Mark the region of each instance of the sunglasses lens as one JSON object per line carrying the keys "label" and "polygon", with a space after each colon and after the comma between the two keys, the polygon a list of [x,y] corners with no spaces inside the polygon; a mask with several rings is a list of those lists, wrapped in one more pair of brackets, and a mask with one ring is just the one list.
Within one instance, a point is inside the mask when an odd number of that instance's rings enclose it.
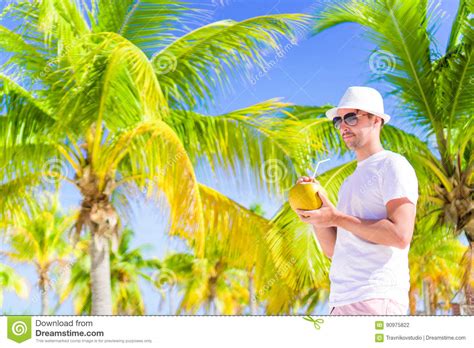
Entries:
{"label": "sunglasses lens", "polygon": [[339,129],[342,121],[342,118],[340,117],[337,117],[333,118],[333,124],[336,129]]}
{"label": "sunglasses lens", "polygon": [[357,117],[356,113],[349,113],[345,115],[344,118],[345,123],[351,126],[352,126],[356,125],[358,120]]}

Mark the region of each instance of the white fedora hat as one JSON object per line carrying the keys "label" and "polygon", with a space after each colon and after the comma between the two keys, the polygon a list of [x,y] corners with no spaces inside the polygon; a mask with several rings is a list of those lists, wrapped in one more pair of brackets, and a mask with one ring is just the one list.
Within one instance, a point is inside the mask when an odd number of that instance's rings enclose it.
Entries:
{"label": "white fedora hat", "polygon": [[326,116],[331,120],[337,116],[337,110],[341,108],[359,109],[380,117],[384,120],[384,123],[388,123],[390,119],[390,116],[384,113],[383,99],[380,93],[374,88],[357,86],[353,86],[348,88],[338,104],[338,106],[330,109],[326,112]]}

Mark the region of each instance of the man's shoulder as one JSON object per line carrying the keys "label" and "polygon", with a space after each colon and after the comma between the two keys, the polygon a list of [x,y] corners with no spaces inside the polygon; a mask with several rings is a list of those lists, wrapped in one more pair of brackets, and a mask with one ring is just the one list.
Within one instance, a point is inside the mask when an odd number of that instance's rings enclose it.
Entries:
{"label": "man's shoulder", "polygon": [[399,153],[394,152],[389,150],[386,150],[386,155],[384,159],[384,163],[387,164],[391,164],[396,166],[399,165],[407,165],[411,167],[412,167],[410,163],[407,159],[406,157]]}
{"label": "man's shoulder", "polygon": [[387,151],[387,156],[385,157],[381,171],[385,173],[404,173],[398,175],[408,175],[412,177],[416,177],[416,171],[412,165],[405,156],[402,155],[402,154],[390,151]]}

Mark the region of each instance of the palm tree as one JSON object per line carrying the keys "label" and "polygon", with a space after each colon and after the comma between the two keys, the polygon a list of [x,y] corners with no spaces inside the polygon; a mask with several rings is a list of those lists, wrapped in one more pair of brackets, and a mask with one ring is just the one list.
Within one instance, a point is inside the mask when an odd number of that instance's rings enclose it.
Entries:
{"label": "palm tree", "polygon": [[[290,255],[290,261],[276,264],[270,243],[281,244],[286,236],[272,234],[274,227],[270,221],[257,214],[263,210],[255,205],[248,209],[219,194],[215,190],[201,185],[209,197],[215,196],[209,203],[221,207],[221,211],[217,215],[209,204],[203,204],[208,209],[211,219],[216,219],[220,228],[206,229],[206,236],[204,258],[199,258],[187,253],[172,254],[163,260],[163,275],[157,274],[158,288],[162,285],[168,290],[175,284],[182,295],[182,297],[176,313],[188,312],[195,313],[201,310],[214,314],[242,314],[248,305],[257,307],[249,312],[255,314],[261,304],[267,314],[278,314],[289,313],[301,290],[298,286],[291,285],[291,280],[305,275],[300,275],[301,269],[294,267],[296,259]],[[310,243],[310,248],[314,253],[313,264],[316,281],[320,279],[320,262],[321,252]],[[307,263],[309,259],[302,259],[301,264]]]}
{"label": "palm tree", "polygon": [[11,267],[0,263],[0,307],[4,306],[3,305],[3,295],[4,291],[12,291],[25,300],[28,296],[28,290],[26,280],[22,276],[18,275],[16,271]]}
{"label": "palm tree", "polygon": [[[263,256],[266,249],[260,240],[270,228],[269,221],[262,217],[263,211],[259,205],[254,205],[249,209],[239,205],[211,188],[201,185],[208,197],[214,196],[214,200],[204,203],[205,208],[209,210],[209,218],[218,220],[217,225],[222,227],[217,229],[210,228],[206,230],[206,236],[204,256],[200,258],[188,253],[174,253],[167,256],[163,261],[163,267],[157,275],[157,288],[166,287],[173,291],[173,284],[183,293],[176,313],[195,313],[202,309],[207,313],[231,315],[242,314],[248,304],[254,305],[258,302],[250,297],[257,288],[257,283],[262,281],[266,274],[274,271],[267,255]],[[221,211],[217,213],[211,213],[216,210],[210,204],[221,207]],[[252,273],[252,280],[248,277]]]}
{"label": "palm tree", "polygon": [[[146,259],[142,254],[151,247],[148,245],[143,245],[132,249],[131,244],[134,234],[131,229],[126,228],[121,235],[117,249],[112,251],[110,255],[112,298],[113,314],[122,315],[144,315],[146,314],[143,296],[139,283],[141,279],[153,284],[155,280],[152,276],[154,271],[161,268],[161,263],[156,259]],[[90,285],[91,279],[89,269],[91,260],[88,252],[90,241],[89,239],[85,239],[78,243],[78,247],[76,250],[77,258],[71,271],[71,276],[69,282],[61,294],[61,302],[63,302],[72,294],[75,311],[76,315],[85,314],[90,314],[92,309],[92,297]]]}
{"label": "palm tree", "polygon": [[210,314],[237,315],[242,314],[249,301],[249,296],[246,271],[228,267],[222,257],[218,258],[203,258],[199,259],[190,254],[184,253],[175,253],[167,256],[163,261],[162,277],[159,273],[157,287],[176,285],[178,289],[182,291],[182,297],[177,312],[178,315],[184,312],[194,314],[201,309]]}
{"label": "palm tree", "polygon": [[[248,274],[248,284],[249,298],[249,302],[250,314],[253,315],[257,315],[258,309],[258,303],[255,290],[255,267],[253,267]],[[249,210],[254,213],[258,215],[263,217],[265,214],[265,212],[261,204],[255,203],[250,206]]]}
{"label": "palm tree", "polygon": [[[203,269],[211,269],[208,273],[212,276],[221,275],[227,270],[244,270],[247,274],[252,271],[254,283],[255,297],[248,300],[261,304],[266,314],[288,314],[301,292],[311,286],[319,286],[327,275],[324,270],[328,268],[328,263],[325,259],[312,234],[306,234],[301,230],[292,232],[284,226],[285,222],[277,219],[269,220],[234,202],[208,187],[201,185],[203,190],[207,191],[207,196],[214,198],[205,206],[209,211],[209,217],[218,221],[219,228],[210,228],[206,230],[205,259],[199,258],[200,264],[208,265]],[[221,207],[221,211],[217,214],[212,214],[213,209],[210,204]],[[248,277],[241,282],[244,284],[248,283]],[[244,287],[248,289],[248,284]]]}
{"label": "palm tree", "polygon": [[[204,201],[210,201],[197,182],[194,167],[202,158],[213,166],[227,166],[237,179],[239,170],[260,173],[261,166],[268,160],[278,160],[291,170],[285,179],[270,183],[259,175],[253,176],[261,186],[285,188],[296,178],[294,168],[300,165],[288,155],[292,148],[282,148],[275,133],[273,120],[266,116],[282,109],[286,104],[273,100],[215,117],[209,117],[193,112],[198,107],[209,105],[215,90],[229,88],[232,81],[228,72],[241,73],[248,66],[264,67],[263,48],[278,49],[282,38],[294,39],[308,17],[301,15],[267,15],[240,21],[225,20],[188,30],[199,11],[181,2],[167,0],[141,2],[100,0],[89,6],[86,2],[42,0],[13,3],[5,8],[2,16],[14,19],[16,27],[12,30],[0,26],[2,36],[1,49],[9,53],[10,58],[1,71],[0,86],[4,114],[0,130],[2,149],[0,162],[5,180],[13,192],[24,185],[23,176],[35,183],[54,184],[63,181],[70,183],[81,193],[82,199],[76,230],[78,235],[84,229],[91,232],[90,254],[91,262],[92,314],[112,314],[109,255],[109,240],[117,240],[120,227],[119,209],[127,209],[127,201],[139,191],[161,203],[162,209],[169,210],[170,234],[185,238],[202,258],[204,247]],[[123,198],[115,202],[111,201],[113,195]]]}
{"label": "palm tree", "polygon": [[[435,314],[438,307],[438,302],[444,302],[444,310],[450,309],[451,300],[461,285],[462,275],[459,266],[467,248],[457,239],[453,237],[451,233],[444,231],[445,227],[437,225],[436,216],[428,215],[418,220],[416,227],[413,240],[411,246],[409,255],[410,271],[410,290],[409,294],[410,304],[410,314],[415,316],[417,302],[418,298],[423,298],[425,303],[425,310],[426,314],[431,315]],[[429,235],[426,231],[430,231]]]}
{"label": "palm tree", "polygon": [[41,297],[41,314],[44,315],[50,314],[49,299],[49,291],[54,283],[50,274],[55,270],[59,270],[60,274],[64,274],[70,266],[68,259],[71,251],[68,243],[65,239],[65,235],[72,227],[77,216],[73,214],[66,215],[62,213],[58,198],[54,196],[45,195],[36,205],[32,206],[30,211],[25,212],[21,221],[13,224],[7,229],[7,241],[9,246],[8,250],[1,250],[0,254],[8,257],[11,261],[19,263],[31,264],[35,267],[38,279],[38,285]]}

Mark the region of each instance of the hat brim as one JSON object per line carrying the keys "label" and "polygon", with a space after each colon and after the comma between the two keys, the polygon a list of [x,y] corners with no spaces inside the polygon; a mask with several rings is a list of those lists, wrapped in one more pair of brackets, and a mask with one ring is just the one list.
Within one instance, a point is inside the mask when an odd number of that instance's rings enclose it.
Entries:
{"label": "hat brim", "polygon": [[350,106],[336,107],[332,108],[326,111],[326,116],[331,120],[335,117],[337,117],[337,110],[343,108],[355,109],[359,109],[367,112],[382,118],[383,119],[385,124],[388,123],[391,117],[387,114],[365,109],[360,109],[360,107],[356,106],[352,106],[348,105]]}

